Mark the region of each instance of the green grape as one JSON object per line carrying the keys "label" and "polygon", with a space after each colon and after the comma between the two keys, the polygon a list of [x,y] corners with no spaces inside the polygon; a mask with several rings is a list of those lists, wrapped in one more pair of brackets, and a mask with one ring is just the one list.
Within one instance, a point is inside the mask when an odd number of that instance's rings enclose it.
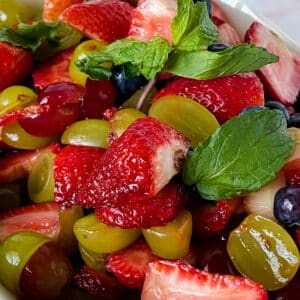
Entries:
{"label": "green grape", "polygon": [[70,48],[75,46],[81,42],[82,36],[79,31],[78,31],[72,27],[67,24],[63,23],[59,23],[59,26],[58,26],[56,39],[58,44],[54,46],[46,42],[41,46],[35,54],[35,58],[40,61],[40,60],[44,60],[49,57],[59,52]]}
{"label": "green grape", "polygon": [[54,200],[54,181],[53,166],[54,162],[55,154],[50,152],[46,152],[41,154],[33,164],[31,170],[29,174],[28,183],[28,188],[29,196],[32,201],[36,203],[52,201]]}
{"label": "green grape", "polygon": [[11,291],[15,293],[20,294],[20,288],[19,283],[21,274],[26,264],[30,258],[36,251],[39,248],[44,244],[50,241],[50,238],[35,232],[24,232],[15,233],[7,237],[0,245],[0,281]]}
{"label": "green grape", "polygon": [[219,124],[213,114],[202,105],[189,98],[174,95],[170,96],[166,96],[162,97],[153,103],[149,111],[149,116],[153,117],[165,123],[183,133],[191,142],[191,146],[195,147],[206,139],[219,128]]}
{"label": "green grape", "polygon": [[[85,86],[86,80],[89,76],[82,72],[81,72],[75,64],[76,59],[77,60],[81,60],[87,57],[88,54],[94,51],[100,50],[104,50],[107,44],[103,41],[95,40],[87,40],[78,45],[75,49],[72,56],[69,66],[69,73],[71,78],[77,83],[83,86]],[[106,63],[102,65],[109,68],[111,65]]]}
{"label": "green grape", "polygon": [[111,120],[111,128],[114,135],[118,137],[128,128],[128,126],[136,120],[142,118],[147,117],[145,114],[138,110],[133,108],[125,108],[127,109],[122,109],[116,112],[113,116]]}
{"label": "green grape", "polygon": [[17,184],[12,183],[14,184],[7,184],[0,186],[0,212],[1,212],[18,207],[20,204],[21,199],[20,192],[20,186]]}
{"label": "green grape", "polygon": [[75,223],[74,228],[74,232],[76,237],[78,241],[83,247],[89,251],[100,254],[108,253],[120,250],[128,246],[136,240],[138,239],[141,234],[141,230],[137,229],[123,229],[106,225],[99,220],[95,214],[91,214],[80,219]]}
{"label": "green grape", "polygon": [[12,86],[7,88],[0,93],[0,115],[1,115],[13,110],[25,107],[29,104],[33,102],[37,99],[37,96],[33,90],[24,86]]}
{"label": "green grape", "polygon": [[16,120],[4,126],[3,127],[1,134],[3,141],[8,145],[14,148],[18,149],[31,150],[44,147],[48,145],[56,139],[52,137],[39,137],[28,134],[19,124]]}
{"label": "green grape", "polygon": [[169,259],[178,259],[185,256],[189,253],[190,243],[191,238],[192,234],[192,217],[190,212],[186,210],[182,210],[175,220],[172,221],[163,226],[152,227],[148,229],[143,229],[142,231],[146,241],[149,246],[156,255],[162,258]]}
{"label": "green grape", "polygon": [[276,290],[282,288],[288,284],[297,272],[299,265],[299,251],[294,241],[287,231],[275,222],[259,215],[251,214],[234,230],[230,234],[227,244],[227,250],[229,255],[238,271],[244,276],[249,278],[263,285],[266,290]]}
{"label": "green grape", "polygon": [[80,244],[79,245],[79,249],[82,260],[85,262],[88,267],[97,271],[106,271],[106,260],[107,254],[97,253],[95,253],[86,249],[85,247]]}
{"label": "green grape", "polygon": [[109,144],[108,141],[110,130],[110,126],[108,121],[103,120],[91,119],[83,120],[74,123],[69,126],[64,132],[61,138],[62,144],[67,144],[83,146],[91,146],[104,148],[108,148]]}

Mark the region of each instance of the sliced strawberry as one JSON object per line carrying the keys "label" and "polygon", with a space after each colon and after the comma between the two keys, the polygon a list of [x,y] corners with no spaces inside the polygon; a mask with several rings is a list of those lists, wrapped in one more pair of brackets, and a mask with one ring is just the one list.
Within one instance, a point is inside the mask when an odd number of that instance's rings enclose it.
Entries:
{"label": "sliced strawberry", "polygon": [[31,53],[25,50],[4,42],[0,42],[0,66],[1,74],[0,87],[0,91],[10,86],[18,83],[24,79],[28,76],[33,66],[33,57]]}
{"label": "sliced strawberry", "polygon": [[124,289],[114,278],[103,272],[98,272],[89,268],[87,265],[83,265],[79,272],[74,277],[76,285],[90,294],[94,296],[101,297],[101,299],[113,300],[120,299]]}
{"label": "sliced strawberry", "polygon": [[219,19],[220,20],[224,20],[222,21],[227,22],[227,20],[226,15],[222,9],[216,2],[217,1],[211,1],[212,9],[212,17],[215,17]]}
{"label": "sliced strawberry", "polygon": [[146,278],[144,283],[141,300],[181,299],[200,300],[206,300],[211,299],[216,300],[220,299],[225,300],[268,300],[268,295],[264,288],[251,280],[240,277],[228,275],[211,274],[204,271],[198,270],[188,264],[165,261],[157,261],[149,264],[149,268],[146,274]]}
{"label": "sliced strawberry", "polygon": [[154,255],[149,247],[145,241],[141,240],[132,245],[125,249],[109,255],[107,259],[107,268],[118,280],[121,284],[129,288],[135,288],[142,289],[143,284],[145,279],[146,270],[149,263],[153,261],[158,260],[158,257]]}
{"label": "sliced strawberry", "polygon": [[298,158],[286,164],[283,169],[285,173],[286,178],[288,183],[288,185],[296,186],[300,186],[300,158]]}
{"label": "sliced strawberry", "polygon": [[265,48],[269,51],[279,56],[279,62],[267,65],[260,69],[258,73],[264,83],[265,84],[269,94],[276,100],[288,105],[295,103],[300,89],[300,59],[290,52],[289,50],[282,40],[274,33],[258,22],[254,22],[249,29],[246,34],[245,40],[250,43]]}
{"label": "sliced strawberry", "polygon": [[228,45],[234,45],[242,43],[242,41],[237,31],[229,24],[224,22],[220,24],[218,20],[216,25],[216,23],[214,24],[218,27],[219,35],[219,42]]}
{"label": "sliced strawberry", "polygon": [[54,143],[49,146],[41,149],[27,151],[23,151],[16,153],[10,154],[1,158],[0,161],[0,183],[7,183],[26,178],[31,170],[33,163],[41,153],[47,152],[58,153],[60,150],[60,146],[58,143]]}
{"label": "sliced strawberry", "polygon": [[95,199],[96,205],[106,205],[113,202],[128,201],[143,201],[156,195],[170,180],[174,175],[178,173],[187,154],[189,144],[185,137],[177,131],[153,118],[147,117],[135,121],[128,128],[110,147],[105,153],[101,160],[101,165],[87,178],[86,187],[94,185],[93,189],[86,188],[82,189],[82,196],[91,199]]}
{"label": "sliced strawberry", "polygon": [[177,4],[176,0],[143,0],[139,1],[138,5],[133,15],[129,33],[129,37],[143,41],[148,41],[153,37],[157,35],[163,36],[165,38],[170,42],[172,41],[171,32],[171,21],[175,16],[177,12]]}
{"label": "sliced strawberry", "polygon": [[225,227],[230,219],[237,205],[238,197],[236,200],[235,198],[230,200],[220,200],[215,203],[211,203],[205,202],[201,205],[193,210],[192,214],[193,218],[193,231],[199,236],[206,236],[222,231]]}
{"label": "sliced strawberry", "polygon": [[1,241],[11,234],[20,231],[33,231],[41,233],[46,235],[54,239],[58,238],[60,231],[59,215],[60,209],[59,205],[55,203],[44,203],[42,204],[36,204],[28,206],[18,207],[20,208],[13,209],[0,215],[0,241]]}
{"label": "sliced strawberry", "polygon": [[68,24],[80,31],[87,37],[95,39],[101,39],[110,42],[126,37],[128,33],[132,15],[134,8],[127,3],[117,0],[93,0],[85,3],[72,5],[68,8],[59,16],[59,20]]}
{"label": "sliced strawberry", "polygon": [[93,170],[98,170],[100,161],[105,151],[104,149],[91,147],[68,145],[56,157],[54,163],[55,197],[55,201],[62,206],[67,207],[77,204],[81,205],[84,207],[92,207],[96,204],[93,202],[94,198],[90,200],[87,195],[82,194],[81,198],[79,192],[83,189],[89,189],[92,195],[95,191],[92,175]]}
{"label": "sliced strawberry", "polygon": [[228,76],[207,80],[201,80],[182,78],[177,78],[169,83],[160,91],[154,96],[154,101],[160,97],[173,94],[191,98],[203,105],[213,113],[221,124],[229,119],[239,114],[245,107],[256,105],[264,105],[264,94],[263,87],[257,76],[253,73],[249,73],[247,74],[243,74]]}
{"label": "sliced strawberry", "polygon": [[74,49],[69,49],[59,53],[52,58],[46,63],[39,66],[34,70],[32,75],[35,87],[42,89],[51,84],[63,82],[74,82],[69,75],[68,69],[71,58]]}
{"label": "sliced strawberry", "polygon": [[58,17],[65,9],[73,4],[83,3],[83,0],[44,0],[43,13],[43,20],[47,22],[50,22],[57,21]]}
{"label": "sliced strawberry", "polygon": [[149,228],[155,226],[162,226],[175,219],[179,212],[184,207],[185,201],[181,187],[175,183],[170,183],[153,197],[143,201],[139,201],[115,202],[117,203],[111,202],[105,205],[99,205],[96,209],[96,214],[101,221],[109,225],[124,228]]}

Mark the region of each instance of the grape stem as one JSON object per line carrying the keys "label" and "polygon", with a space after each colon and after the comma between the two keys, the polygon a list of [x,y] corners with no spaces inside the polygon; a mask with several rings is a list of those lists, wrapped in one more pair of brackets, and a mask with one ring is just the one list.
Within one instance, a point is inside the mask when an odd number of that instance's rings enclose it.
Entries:
{"label": "grape stem", "polygon": [[154,86],[157,80],[157,78],[153,78],[155,79],[150,80],[145,87],[145,88],[137,103],[136,107],[139,111],[140,110],[148,96],[151,90]]}

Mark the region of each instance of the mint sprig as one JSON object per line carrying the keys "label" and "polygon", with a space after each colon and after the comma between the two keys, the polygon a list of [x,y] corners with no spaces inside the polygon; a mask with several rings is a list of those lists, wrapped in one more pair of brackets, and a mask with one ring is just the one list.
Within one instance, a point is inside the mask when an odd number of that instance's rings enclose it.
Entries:
{"label": "mint sprig", "polygon": [[277,110],[264,109],[260,111],[251,111],[233,118],[225,123],[208,139],[197,147],[193,153],[187,160],[184,166],[183,177],[184,181],[187,185],[191,185],[195,184],[200,195],[206,199],[211,200],[225,199],[246,194],[257,190],[268,183],[275,178],[276,174],[282,167],[293,151],[294,141],[287,131],[287,126],[285,118],[281,112]]}

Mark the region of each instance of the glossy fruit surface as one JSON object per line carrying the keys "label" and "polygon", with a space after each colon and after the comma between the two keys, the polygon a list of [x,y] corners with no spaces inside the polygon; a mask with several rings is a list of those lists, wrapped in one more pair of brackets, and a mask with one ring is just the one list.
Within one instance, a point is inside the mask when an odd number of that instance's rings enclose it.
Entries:
{"label": "glossy fruit surface", "polygon": [[274,215],[277,221],[285,226],[293,227],[294,226],[300,226],[300,187],[283,187],[275,193],[274,208]]}
{"label": "glossy fruit surface", "polygon": [[72,267],[70,261],[58,246],[54,243],[45,243],[35,251],[25,265],[20,278],[20,287],[23,294],[28,298],[33,300],[36,299],[56,299],[61,293],[62,289],[70,284],[72,273]]}
{"label": "glossy fruit surface", "polygon": [[24,86],[10,86],[1,92],[0,97],[0,115],[18,108],[21,108],[26,106],[31,103],[37,99],[37,96],[33,90]]}
{"label": "glossy fruit surface", "polygon": [[169,259],[177,259],[183,257],[187,255],[189,251],[192,232],[192,216],[190,212],[186,210],[182,210],[176,218],[176,219],[170,222],[163,226],[155,227],[150,227],[152,228],[142,230],[144,236],[149,246],[156,255],[162,258]]}
{"label": "glossy fruit surface", "polygon": [[119,110],[115,113],[110,121],[111,127],[113,133],[116,137],[120,137],[123,132],[128,128],[128,126],[136,120],[142,118],[146,117],[146,115],[140,111],[136,109],[132,108],[126,108]]}
{"label": "glossy fruit surface", "polygon": [[22,149],[29,150],[36,149],[44,147],[48,145],[55,140],[54,139],[53,137],[40,137],[32,135],[26,132],[20,125],[17,121],[16,121],[4,126],[1,133],[3,141],[8,145],[14,148],[18,149]]}
{"label": "glossy fruit surface", "polygon": [[108,121],[95,119],[88,119],[84,120],[78,121],[70,125],[64,132],[61,138],[62,145],[63,144],[75,145],[80,146],[90,146],[95,147],[108,148],[108,143],[110,130],[110,126]]}
{"label": "glossy fruit surface", "polygon": [[90,268],[97,271],[106,271],[106,259],[107,255],[102,253],[96,253],[86,249],[86,248],[79,243],[79,249],[81,257],[85,264]]}
{"label": "glossy fruit surface", "polygon": [[29,174],[28,183],[28,190],[30,199],[36,203],[43,202],[54,201],[54,183],[53,166],[54,162],[55,154],[50,152],[46,152],[41,154],[33,164],[31,170]]}
{"label": "glossy fruit surface", "polygon": [[167,124],[182,133],[191,141],[191,145],[193,148],[210,136],[219,127],[219,123],[210,111],[200,104],[189,98],[173,95],[159,98],[152,105],[149,111],[149,115]]}
{"label": "glossy fruit surface", "polygon": [[108,253],[120,250],[126,247],[135,241],[140,235],[141,231],[137,229],[122,229],[114,227],[109,226],[99,221],[95,214],[91,214],[80,219],[75,223],[74,228],[74,232],[80,244],[88,250],[97,253]]}
{"label": "glossy fruit surface", "polygon": [[0,245],[0,262],[1,266],[0,275],[0,281],[10,290],[15,293],[20,294],[20,286],[19,286],[21,274],[26,264],[30,258],[35,252],[39,248],[44,244],[52,240],[47,237],[38,233],[25,231],[21,232],[15,233],[6,238]]}
{"label": "glossy fruit surface", "polygon": [[287,285],[292,279],[298,270],[299,264],[299,252],[295,243],[289,234],[279,225],[273,221],[257,215],[253,214],[247,217],[236,229],[232,231],[229,237],[227,245],[227,250],[235,266],[240,273],[249,278],[261,284],[268,290],[277,290]]}
{"label": "glossy fruit surface", "polygon": [[87,40],[78,45],[75,49],[72,56],[69,67],[69,73],[71,77],[74,81],[75,82],[83,86],[85,86],[88,75],[84,73],[79,70],[75,63],[77,59],[78,60],[81,60],[87,57],[88,54],[94,51],[100,50],[104,50],[106,45],[105,42],[98,40]]}

